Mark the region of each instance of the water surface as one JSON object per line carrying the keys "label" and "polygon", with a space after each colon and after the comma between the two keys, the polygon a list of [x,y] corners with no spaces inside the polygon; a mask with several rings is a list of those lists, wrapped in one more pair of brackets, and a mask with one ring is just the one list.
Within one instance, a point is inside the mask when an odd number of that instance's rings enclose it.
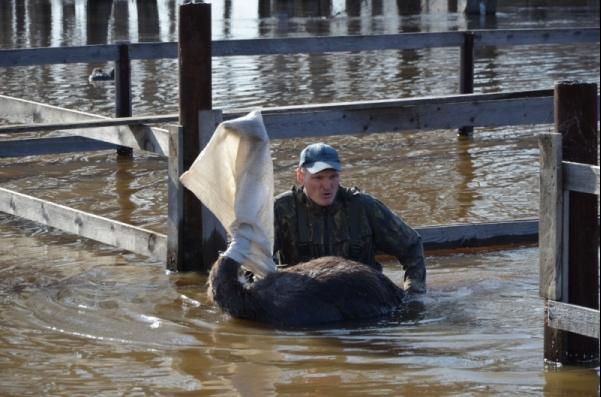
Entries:
{"label": "water surface", "polygon": [[[428,255],[428,294],[396,317],[376,323],[303,330],[274,330],[229,318],[207,303],[203,274],[166,274],[163,264],[0,213],[0,395],[36,395],[404,395],[539,395],[560,396],[599,395],[599,379],[594,370],[543,366],[543,302],[538,296],[538,254],[536,246]],[[538,152],[536,134],[554,129],[547,125],[476,130],[472,139],[458,139],[455,131],[444,130],[334,137],[327,141],[339,148],[344,162],[343,182],[369,191],[414,225],[523,219],[538,216]],[[214,107],[253,107],[455,94],[458,90],[458,48],[337,54],[214,58]],[[388,33],[471,29],[599,26],[598,1],[501,1],[496,16],[468,18],[459,12],[462,1],[375,1],[279,2],[270,11],[264,2],[213,1],[213,35],[215,39]],[[165,233],[167,208],[166,159],[136,152],[132,160],[106,152],[0,159],[0,186]],[[176,41],[177,2],[108,1],[8,0],[0,2],[0,48],[84,45],[127,39],[131,41]],[[493,92],[551,88],[555,80],[572,79],[599,82],[599,45],[591,44],[481,48],[476,51],[475,92]],[[72,64],[0,69],[0,94],[112,116],[114,87],[111,83],[91,85],[86,79],[94,67],[111,65]],[[134,115],[177,113],[177,60],[135,61],[132,66]],[[291,187],[298,153],[309,140],[272,141],[277,193]],[[386,262],[385,273],[399,284],[403,275],[397,263]]]}

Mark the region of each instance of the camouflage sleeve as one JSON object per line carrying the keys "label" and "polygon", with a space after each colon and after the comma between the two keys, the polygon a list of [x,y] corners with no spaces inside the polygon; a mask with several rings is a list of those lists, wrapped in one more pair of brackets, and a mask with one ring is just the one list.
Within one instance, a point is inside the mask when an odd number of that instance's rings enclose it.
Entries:
{"label": "camouflage sleeve", "polygon": [[370,196],[364,195],[367,206],[367,211],[370,221],[374,237],[374,243],[377,250],[396,257],[399,261],[405,270],[404,281],[404,287],[407,292],[426,292],[426,271],[422,240],[419,234],[399,217],[378,200]]}
{"label": "camouflage sleeve", "polygon": [[280,261],[280,257],[279,253],[281,248],[281,240],[282,228],[278,220],[282,218],[279,213],[281,210],[277,196],[274,202],[274,237],[273,258],[275,265],[281,265]]}
{"label": "camouflage sleeve", "polygon": [[294,226],[289,224],[289,219],[295,219],[294,198],[289,191],[275,197],[274,202],[274,248],[273,257],[274,261],[278,267],[286,266],[293,255],[291,248],[294,244],[293,238],[290,234],[290,229]]}

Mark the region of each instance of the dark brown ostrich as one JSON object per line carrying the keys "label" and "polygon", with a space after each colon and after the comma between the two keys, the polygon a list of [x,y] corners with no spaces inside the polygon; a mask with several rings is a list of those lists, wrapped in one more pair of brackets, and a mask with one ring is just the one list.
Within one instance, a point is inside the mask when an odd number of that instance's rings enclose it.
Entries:
{"label": "dark brown ostrich", "polygon": [[211,300],[232,317],[260,322],[282,327],[314,325],[335,322],[343,322],[375,318],[385,316],[401,306],[404,292],[382,273],[365,265],[338,257],[323,257],[269,274],[260,280],[250,283],[245,283],[239,278],[241,264],[223,255],[216,262],[210,272],[208,294]]}

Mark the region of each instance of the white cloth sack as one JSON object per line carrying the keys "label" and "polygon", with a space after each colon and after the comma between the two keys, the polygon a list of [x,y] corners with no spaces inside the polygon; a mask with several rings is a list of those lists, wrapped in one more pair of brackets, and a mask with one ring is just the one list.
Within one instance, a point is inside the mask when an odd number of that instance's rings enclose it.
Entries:
{"label": "white cloth sack", "polygon": [[274,239],[273,208],[273,192],[274,188],[273,171],[269,140],[260,111],[253,111],[246,116],[223,122],[216,129],[210,140],[189,169],[181,175],[180,179],[183,185],[195,194],[201,201],[217,218],[225,228],[231,239],[230,245],[224,254],[240,263],[246,268],[260,277],[277,270],[272,258]]}

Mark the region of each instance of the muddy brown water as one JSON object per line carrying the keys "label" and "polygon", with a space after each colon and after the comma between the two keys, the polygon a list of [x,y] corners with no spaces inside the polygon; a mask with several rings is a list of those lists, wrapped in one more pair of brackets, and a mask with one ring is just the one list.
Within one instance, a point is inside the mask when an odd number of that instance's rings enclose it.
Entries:
{"label": "muddy brown water", "polygon": [[[598,370],[543,365],[543,302],[538,296],[538,248],[518,247],[428,255],[428,293],[398,316],[377,322],[314,329],[276,330],[229,318],[206,301],[204,274],[167,274],[164,264],[0,213],[0,395],[101,395],[254,395],[427,395],[436,396],[533,395],[566,396],[599,394]],[[343,182],[370,191],[415,226],[535,218],[538,210],[538,153],[536,133],[553,130],[551,125],[477,129],[472,139],[458,139],[455,130],[327,138],[340,149],[344,164]],[[343,54],[219,58],[214,60],[214,105],[228,107],[269,106],[449,94],[457,92],[458,49],[427,49]],[[213,1],[214,38],[235,38],[384,33],[489,28],[599,26],[598,2],[534,1],[499,1],[497,16],[468,18],[453,9],[455,2],[335,1],[320,11],[319,2],[303,2],[286,8],[281,1],[273,13],[259,12],[259,2]],[[166,160],[153,155],[135,152],[133,159],[118,158],[112,151],[0,159],[0,186],[157,231],[166,232]],[[79,45],[128,39],[132,41],[176,40],[177,2],[6,0],[0,2],[0,44],[2,48]],[[502,47],[477,49],[475,91],[484,92],[551,88],[554,80],[569,79],[599,82],[599,45],[595,44]],[[106,115],[112,114],[114,87],[110,82],[92,85],[86,80],[94,65],[75,64],[0,69],[0,93]],[[176,60],[133,62],[133,114],[157,114],[177,112]],[[309,140],[272,141],[277,192],[290,188],[298,153]],[[403,274],[396,263],[386,262],[385,273],[400,284]]]}

